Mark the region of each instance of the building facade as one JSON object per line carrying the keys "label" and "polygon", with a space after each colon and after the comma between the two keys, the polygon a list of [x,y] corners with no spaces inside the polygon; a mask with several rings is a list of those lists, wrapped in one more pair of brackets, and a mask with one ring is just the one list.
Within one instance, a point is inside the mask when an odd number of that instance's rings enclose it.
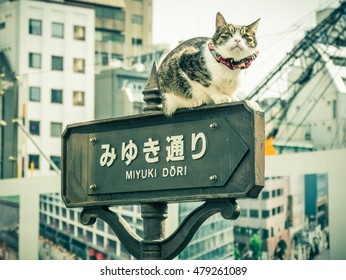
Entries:
{"label": "building facade", "polygon": [[142,63],[149,62],[153,59],[152,32],[152,0],[117,0],[113,1],[105,0],[65,0],[65,2],[77,3],[91,7],[95,10],[95,56],[97,65],[101,67],[110,64],[114,61],[120,61],[129,67],[136,63]]}
{"label": "building facade", "polygon": [[99,73],[99,74],[95,76],[95,85],[97,94],[97,98],[95,100],[95,118],[98,119],[123,116],[126,115],[132,115],[141,113],[144,106],[143,96],[142,92],[146,85],[148,77],[147,72],[139,72],[132,70],[127,70],[123,68],[106,68]]}
{"label": "building facade", "polygon": [[278,177],[276,178],[267,178],[265,187],[258,199],[254,200],[242,200],[240,217],[234,223],[234,237],[236,245],[240,252],[242,258],[252,258],[248,255],[249,249],[249,243],[251,238],[256,234],[262,239],[262,258],[267,259],[286,259],[290,254],[290,243],[289,234],[287,226],[287,217],[289,186],[289,177]]}
{"label": "building facade", "polygon": [[[2,2],[0,10],[0,21],[4,27],[0,29],[1,49],[8,59],[16,76],[16,88],[18,92],[18,101],[12,111],[18,111],[16,118],[24,128],[23,131],[18,124],[18,150],[14,151],[13,158],[17,163],[17,174],[12,174],[12,177],[21,176],[33,176],[46,175],[54,172],[49,162],[44,159],[35,146],[34,141],[49,158],[58,166],[60,165],[60,155],[61,151],[60,138],[63,129],[67,124],[94,119],[94,11],[89,8],[67,5],[60,3],[48,3],[35,1]],[[24,130],[31,134],[33,141],[29,139]]]}

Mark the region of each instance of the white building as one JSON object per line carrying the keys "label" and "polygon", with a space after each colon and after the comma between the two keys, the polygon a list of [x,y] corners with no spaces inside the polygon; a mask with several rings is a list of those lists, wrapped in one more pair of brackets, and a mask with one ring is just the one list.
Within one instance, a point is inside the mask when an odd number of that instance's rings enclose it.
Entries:
{"label": "white building", "polygon": [[[285,119],[279,129],[274,145],[278,147],[286,146],[307,147],[314,150],[319,150],[341,148],[346,148],[346,117],[345,113],[346,109],[346,47],[327,46],[322,44],[318,44],[315,46],[318,51],[325,66],[320,72],[311,79],[295,99],[291,103]],[[291,78],[301,75],[301,66],[297,65],[290,74]],[[288,147],[283,150],[288,152]]]}
{"label": "white building", "polygon": [[250,239],[255,234],[259,235],[263,242],[262,246],[264,259],[272,259],[282,257],[287,257],[288,253],[287,250],[282,256],[277,253],[278,247],[283,246],[288,250],[290,249],[289,235],[286,224],[287,216],[287,208],[289,189],[289,177],[272,177],[266,179],[266,185],[258,199],[243,200],[239,202],[241,208],[240,217],[234,223],[234,228],[235,242],[237,243],[241,253],[242,254],[246,253]]}
{"label": "white building", "polygon": [[[19,121],[32,136],[34,141],[50,159],[59,166],[61,150],[60,136],[66,124],[94,119],[94,24],[95,18],[93,9],[64,3],[49,3],[38,1],[17,1],[0,3],[0,50],[6,55],[17,78],[18,107],[12,109],[17,111]],[[49,174],[53,172],[48,162],[42,156],[26,135],[18,128],[18,152],[12,156],[17,162],[19,176],[37,176]]]}

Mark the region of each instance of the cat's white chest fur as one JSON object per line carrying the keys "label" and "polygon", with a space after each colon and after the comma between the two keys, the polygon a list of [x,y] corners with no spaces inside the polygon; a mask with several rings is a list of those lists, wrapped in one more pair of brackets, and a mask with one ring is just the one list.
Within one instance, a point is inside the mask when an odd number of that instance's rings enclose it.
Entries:
{"label": "cat's white chest fur", "polygon": [[207,88],[205,90],[210,97],[216,104],[223,103],[226,101],[232,102],[238,99],[233,95],[239,86],[242,82],[244,78],[245,71],[240,69],[232,70],[226,66],[222,64],[217,62],[210,52],[206,45],[204,52],[204,56],[206,60],[206,65],[210,72],[212,77],[211,81],[211,85]]}

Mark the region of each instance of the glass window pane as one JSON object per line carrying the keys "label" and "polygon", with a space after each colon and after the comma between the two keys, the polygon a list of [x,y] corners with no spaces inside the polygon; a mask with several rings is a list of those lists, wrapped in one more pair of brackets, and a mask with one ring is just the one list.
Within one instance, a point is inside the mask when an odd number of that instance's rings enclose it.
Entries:
{"label": "glass window pane", "polygon": [[40,87],[30,87],[29,90],[29,95],[30,101],[39,102],[40,100],[41,91]]}
{"label": "glass window pane", "polygon": [[31,169],[39,169],[39,155],[29,155],[29,160],[28,164],[29,162],[28,168]]}
{"label": "glass window pane", "polygon": [[61,136],[62,128],[62,123],[58,123],[52,122],[51,125],[51,136],[54,137],[59,137]]}
{"label": "glass window pane", "polygon": [[74,91],[73,94],[73,105],[85,106],[84,105],[84,92],[82,91]]}
{"label": "glass window pane", "polygon": [[41,35],[42,33],[42,24],[41,20],[31,19],[29,19],[29,32],[30,34]]}
{"label": "glass window pane", "polygon": [[63,23],[59,23],[53,22],[52,25],[52,37],[59,38],[63,38],[64,36],[64,25]]}
{"label": "glass window pane", "polygon": [[258,210],[252,210],[254,209],[250,210],[250,217],[253,218],[258,218],[259,215]]}
{"label": "glass window pane", "polygon": [[138,46],[142,46],[143,45],[143,41],[142,38],[132,38],[132,45]]}
{"label": "glass window pane", "polygon": [[132,16],[132,23],[139,24],[143,24],[143,17],[144,16],[135,14],[133,15]]}
{"label": "glass window pane", "polygon": [[29,67],[31,68],[35,68],[40,69],[41,67],[41,54],[35,53],[29,53]]}
{"label": "glass window pane", "polygon": [[51,102],[53,103],[57,103],[62,104],[62,102],[63,96],[62,98],[63,93],[62,90],[56,89],[52,89],[51,92]]}
{"label": "glass window pane", "polygon": [[[61,157],[59,156],[50,156],[50,158],[59,169],[60,169],[61,159]],[[54,170],[52,166],[50,166],[50,170]]]}
{"label": "glass window pane", "polygon": [[74,58],[73,61],[73,68],[74,72],[80,73],[84,73],[85,71],[85,60],[83,59]]}
{"label": "glass window pane", "polygon": [[85,27],[83,26],[74,26],[74,39],[77,40],[85,40]]}
{"label": "glass window pane", "polygon": [[61,71],[63,70],[63,57],[57,56],[52,56],[52,70],[56,70]]}
{"label": "glass window pane", "polygon": [[30,127],[29,128],[31,134],[34,135],[40,135],[40,122],[38,121],[30,121],[29,124]]}

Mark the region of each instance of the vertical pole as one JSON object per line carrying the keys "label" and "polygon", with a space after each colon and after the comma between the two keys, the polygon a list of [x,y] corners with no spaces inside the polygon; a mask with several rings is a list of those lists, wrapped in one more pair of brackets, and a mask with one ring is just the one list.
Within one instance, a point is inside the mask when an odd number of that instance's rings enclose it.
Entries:
{"label": "vertical pole", "polygon": [[[141,259],[146,260],[157,260],[162,259],[162,250],[160,240],[164,239],[165,231],[165,226],[164,221],[167,217],[167,203],[150,203],[141,205],[141,210],[143,221],[143,239],[141,243]],[[161,111],[161,107],[162,101],[157,80],[157,69],[156,64],[154,61],[152,68],[147,84],[143,92],[145,104],[143,111],[147,113]]]}
{"label": "vertical pole", "polygon": [[167,217],[167,203],[152,203],[148,204],[143,204],[141,207],[143,222],[143,231],[144,235],[141,244],[141,260],[158,260],[162,259],[162,250],[160,241],[164,239],[165,231],[165,226],[164,221]]}

